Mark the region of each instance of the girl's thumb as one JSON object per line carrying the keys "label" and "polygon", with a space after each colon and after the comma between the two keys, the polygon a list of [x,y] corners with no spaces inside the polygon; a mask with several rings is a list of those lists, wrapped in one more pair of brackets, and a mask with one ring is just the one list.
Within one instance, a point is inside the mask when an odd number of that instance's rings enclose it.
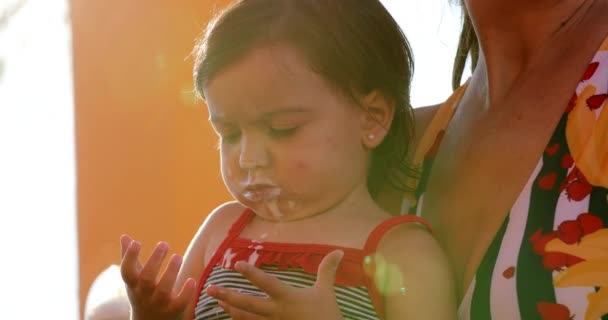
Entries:
{"label": "girl's thumb", "polygon": [[335,280],[336,272],[341,261],[344,255],[344,252],[340,250],[335,250],[337,251],[333,251],[324,257],[319,266],[317,274],[317,280],[314,286],[321,287],[331,287],[333,292],[333,288]]}

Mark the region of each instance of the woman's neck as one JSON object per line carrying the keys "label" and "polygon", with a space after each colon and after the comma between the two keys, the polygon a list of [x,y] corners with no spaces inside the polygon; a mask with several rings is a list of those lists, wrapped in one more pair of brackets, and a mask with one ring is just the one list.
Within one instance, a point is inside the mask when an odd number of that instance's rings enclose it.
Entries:
{"label": "woman's neck", "polygon": [[500,101],[505,97],[521,77],[523,77],[540,63],[545,63],[547,58],[554,56],[562,50],[561,44],[590,31],[585,29],[591,25],[589,19],[598,6],[605,9],[608,0],[467,0],[467,6],[478,36],[480,47],[480,55],[477,67],[473,77],[474,84],[485,100],[487,106],[494,105],[494,101]]}

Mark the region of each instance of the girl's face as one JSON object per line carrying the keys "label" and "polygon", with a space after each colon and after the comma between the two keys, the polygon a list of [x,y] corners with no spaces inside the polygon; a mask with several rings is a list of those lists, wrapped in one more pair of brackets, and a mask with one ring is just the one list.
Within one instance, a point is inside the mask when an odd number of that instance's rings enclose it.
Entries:
{"label": "girl's face", "polygon": [[269,47],[255,50],[242,59],[222,70],[204,88],[212,125],[220,138],[221,168],[223,180],[229,191],[239,202],[252,209],[262,218],[275,221],[290,221],[304,218],[324,212],[336,206],[355,190],[360,190],[366,183],[366,171],[370,150],[362,144],[364,111],[339,93],[319,75],[312,71],[296,51],[288,47]]}

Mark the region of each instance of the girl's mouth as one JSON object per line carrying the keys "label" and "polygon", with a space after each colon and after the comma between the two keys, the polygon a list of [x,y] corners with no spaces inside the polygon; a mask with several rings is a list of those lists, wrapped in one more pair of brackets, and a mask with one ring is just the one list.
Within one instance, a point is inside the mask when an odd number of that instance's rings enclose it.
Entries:
{"label": "girl's mouth", "polygon": [[281,191],[277,186],[268,184],[253,184],[245,187],[242,193],[245,198],[250,201],[255,202],[276,200],[276,198],[280,195]]}

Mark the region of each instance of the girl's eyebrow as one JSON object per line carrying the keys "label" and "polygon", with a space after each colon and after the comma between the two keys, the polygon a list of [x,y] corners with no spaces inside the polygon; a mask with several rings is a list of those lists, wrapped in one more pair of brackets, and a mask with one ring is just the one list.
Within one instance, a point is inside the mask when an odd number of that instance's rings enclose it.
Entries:
{"label": "girl's eyebrow", "polygon": [[295,113],[304,113],[309,112],[311,111],[307,109],[299,106],[294,106],[292,107],[285,107],[275,110],[264,113],[261,117],[262,120],[267,120],[275,116],[286,114]]}
{"label": "girl's eyebrow", "polygon": [[[280,115],[292,113],[306,113],[311,111],[303,107],[297,106],[290,107],[284,107],[274,110],[263,113],[258,119],[262,121],[266,121],[274,117]],[[223,117],[218,115],[212,115],[208,118],[211,123],[220,125],[225,124],[231,123]]]}

